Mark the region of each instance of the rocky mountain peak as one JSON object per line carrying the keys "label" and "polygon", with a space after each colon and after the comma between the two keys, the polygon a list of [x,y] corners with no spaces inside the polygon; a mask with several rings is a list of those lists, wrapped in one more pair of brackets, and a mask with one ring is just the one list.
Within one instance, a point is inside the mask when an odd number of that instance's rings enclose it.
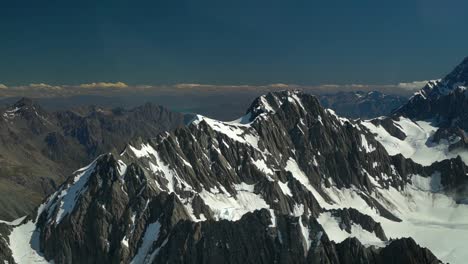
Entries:
{"label": "rocky mountain peak", "polygon": [[464,129],[468,128],[468,122],[465,113],[468,102],[468,94],[466,91],[466,86],[468,83],[468,56],[450,73],[440,80],[429,81],[423,88],[412,96],[407,103],[394,112],[392,116],[403,116],[415,119],[422,120],[431,119],[444,126],[453,126],[453,119]]}
{"label": "rocky mountain peak", "polygon": [[24,97],[6,109],[3,115],[6,118],[11,119],[15,117],[16,116],[21,115],[26,118],[32,118],[36,116],[40,116],[43,117],[47,114],[45,110],[32,99],[30,98]]}
{"label": "rocky mountain peak", "polygon": [[412,99],[418,100],[423,99],[429,99],[434,100],[438,98],[449,94],[460,87],[465,87],[468,82],[468,56],[463,61],[441,80],[435,80],[429,81],[427,85],[423,87],[420,91],[416,92]]}
{"label": "rocky mountain peak", "polygon": [[468,57],[466,57],[457,67],[442,80],[442,82],[446,82],[447,85],[456,86],[452,88],[455,88],[461,85],[465,85],[468,81]]}
{"label": "rocky mountain peak", "polygon": [[34,101],[31,98],[25,97],[21,98],[20,100],[13,104],[13,107],[17,107],[32,106],[34,105]]}
{"label": "rocky mountain peak", "polygon": [[253,121],[257,117],[265,113],[275,113],[277,112],[286,105],[295,105],[294,109],[298,111],[309,112],[315,111],[320,108],[320,104],[318,100],[313,95],[306,94],[299,90],[283,90],[285,91],[271,92],[256,98],[248,109],[245,117],[249,117],[249,121]]}

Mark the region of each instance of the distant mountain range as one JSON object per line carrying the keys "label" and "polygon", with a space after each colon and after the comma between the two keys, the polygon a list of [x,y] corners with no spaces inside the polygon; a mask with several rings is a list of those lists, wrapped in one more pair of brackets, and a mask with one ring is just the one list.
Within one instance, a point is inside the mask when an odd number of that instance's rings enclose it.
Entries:
{"label": "distant mountain range", "polygon": [[362,118],[360,119],[372,118],[387,115],[407,102],[408,98],[401,95],[393,95],[387,94],[377,91],[366,92],[360,91],[351,91],[349,92],[341,92],[330,94],[318,95],[320,102],[323,107],[333,109],[338,115],[350,118]]}
{"label": "distant mountain range", "polygon": [[118,153],[130,141],[154,136],[163,131],[170,130],[182,126],[184,121],[184,116],[153,104],[149,104],[129,110],[118,108],[110,109],[98,107],[84,107],[72,110],[50,112],[45,110],[31,99],[23,98],[0,112],[0,194],[0,219],[13,219],[26,214],[33,208],[38,205],[45,195],[50,194],[66,177],[83,164],[90,162],[99,154],[110,152]]}
{"label": "distant mountain range", "polygon": [[[220,91],[214,94],[198,95],[191,94],[184,96],[146,96],[139,94],[124,96],[110,96],[88,95],[65,97],[56,97],[36,98],[36,101],[45,109],[51,111],[60,111],[78,108],[91,104],[98,105],[105,108],[115,108],[120,107],[129,108],[133,108],[141,104],[142,101],[161,105],[175,112],[201,114],[219,120],[229,121],[237,118],[243,114],[252,101],[261,94],[257,92],[250,92],[240,91],[237,93],[231,91],[227,96]],[[352,118],[372,118],[388,114],[405,103],[410,96],[395,94],[390,94],[379,91],[366,92],[362,91],[332,92],[327,93],[310,90],[306,92],[317,96],[323,107],[334,109],[341,116]],[[0,106],[13,104],[21,98],[6,98],[0,100]]]}

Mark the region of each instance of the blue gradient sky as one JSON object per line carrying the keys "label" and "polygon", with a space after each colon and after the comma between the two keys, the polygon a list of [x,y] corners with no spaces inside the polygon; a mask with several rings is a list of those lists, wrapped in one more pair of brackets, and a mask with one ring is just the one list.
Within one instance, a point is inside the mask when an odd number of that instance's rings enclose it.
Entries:
{"label": "blue gradient sky", "polygon": [[297,84],[350,83],[393,83],[440,78],[468,55],[467,15],[468,1],[452,0],[334,1],[274,1],[239,0],[235,1],[208,0],[126,1],[96,1],[13,1],[0,5],[0,83],[15,85],[34,82],[57,84],[74,84],[99,81],[121,81],[132,84],[193,83],[238,84],[293,83]]}

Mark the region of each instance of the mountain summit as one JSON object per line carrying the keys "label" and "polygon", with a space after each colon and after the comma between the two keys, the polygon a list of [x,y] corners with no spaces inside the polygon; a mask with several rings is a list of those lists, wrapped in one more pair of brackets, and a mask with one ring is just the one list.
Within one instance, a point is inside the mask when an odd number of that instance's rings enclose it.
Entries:
{"label": "mountain summit", "polygon": [[[450,73],[440,80],[431,81],[419,91],[414,94],[407,103],[394,112],[394,116],[405,116],[410,118],[427,119],[431,118],[445,126],[451,126],[453,120],[466,130],[468,129],[468,122],[465,114],[468,104],[468,94],[466,85],[468,84],[468,56]],[[462,120],[457,121],[458,117]]]}

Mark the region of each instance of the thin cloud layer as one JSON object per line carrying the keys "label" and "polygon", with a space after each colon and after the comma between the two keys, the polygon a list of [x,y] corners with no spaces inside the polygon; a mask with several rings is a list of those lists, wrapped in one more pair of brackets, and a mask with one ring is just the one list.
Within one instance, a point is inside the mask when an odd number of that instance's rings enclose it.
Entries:
{"label": "thin cloud layer", "polygon": [[180,89],[188,89],[186,88],[190,89],[192,88],[205,87],[203,86],[207,87],[207,86],[211,87],[211,85],[207,85],[194,83],[178,83],[180,84],[175,84],[174,87]]}
{"label": "thin cloud layer", "polygon": [[307,85],[280,83],[276,83],[261,85],[225,85],[211,84],[189,83],[181,83],[169,85],[130,85],[124,82],[119,81],[117,82],[96,82],[73,85],[54,85],[43,83],[33,83],[21,86],[8,86],[0,83],[0,97],[22,96],[41,97],[67,96],[80,95],[106,95],[110,96],[115,95],[133,93],[138,93],[146,95],[183,95],[190,92],[194,94],[203,95],[222,93],[226,92],[231,93],[245,92],[258,94],[273,91],[292,89],[299,89],[314,94],[333,93],[343,91],[381,91],[390,94],[397,94],[408,95],[422,88],[428,81],[417,81],[405,83],[377,85],[379,84],[335,84]]}
{"label": "thin cloud layer", "polygon": [[295,86],[293,85],[281,83],[276,83],[268,85],[273,88],[277,88],[284,89],[290,88],[291,86]]}
{"label": "thin cloud layer", "polygon": [[407,83],[399,83],[397,86],[400,88],[407,90],[412,90],[412,91],[421,89],[422,88],[430,81],[426,80],[423,80],[425,81],[415,81]]}
{"label": "thin cloud layer", "polygon": [[92,83],[84,84],[80,84],[79,87],[82,88],[118,88],[120,89],[129,87],[126,83],[122,82],[114,82],[116,83],[108,82],[94,82]]}
{"label": "thin cloud layer", "polygon": [[43,89],[48,90],[46,89],[59,90],[63,88],[60,86],[56,86],[43,83],[30,83],[27,87],[35,89]]}

